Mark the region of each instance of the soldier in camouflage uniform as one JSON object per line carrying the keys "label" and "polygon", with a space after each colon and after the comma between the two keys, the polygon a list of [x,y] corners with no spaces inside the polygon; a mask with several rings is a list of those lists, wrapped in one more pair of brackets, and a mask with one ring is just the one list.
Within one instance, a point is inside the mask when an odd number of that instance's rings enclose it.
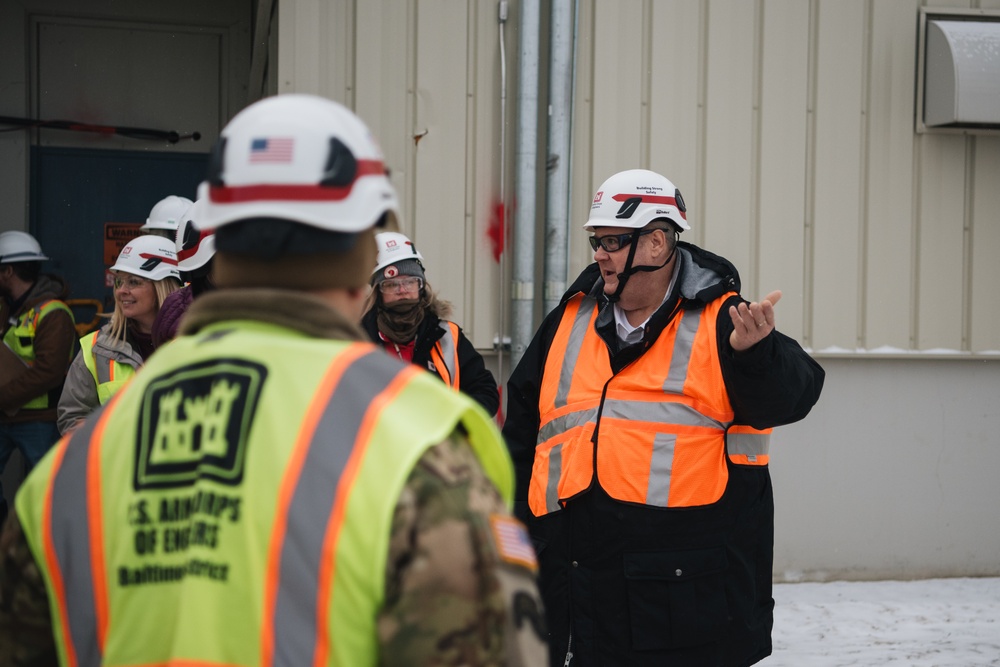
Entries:
{"label": "soldier in camouflage uniform", "polygon": [[[361,640],[374,646],[378,665],[547,665],[544,616],[535,581],[537,566],[523,527],[508,512],[513,482],[505,477],[509,463],[498,432],[473,401],[442,388],[441,393],[461,408],[463,416],[440,442],[426,439],[398,490],[388,478],[375,493],[388,494],[387,553],[370,555],[385,562],[380,605],[364,626],[373,628],[372,637]],[[102,461],[113,467],[108,452],[122,445],[113,435],[134,432],[138,400],[185,357],[230,335],[235,342],[242,328],[226,323],[252,321],[275,332],[292,331],[289,340],[363,341],[366,337],[358,326],[375,249],[372,227],[359,231],[353,244],[332,249],[322,235],[295,220],[295,206],[285,204],[290,212],[282,221],[273,212],[250,216],[217,232],[216,278],[221,288],[194,303],[182,322],[179,339],[164,347],[114,402],[87,420],[27,481],[0,538],[0,667],[66,663],[65,633],[53,632],[54,625],[65,623],[55,609],[80,609],[73,580],[80,568],[62,568],[65,586],[53,586],[50,570],[61,554],[48,551],[38,533],[67,524],[57,507],[41,521],[39,486],[51,482],[53,506],[59,498],[59,477],[50,469],[70,465],[74,447],[84,447],[88,427],[110,410],[98,433],[115,443],[102,451]],[[327,170],[354,169],[352,192],[359,193],[383,171],[356,166],[373,160],[333,127],[330,151],[348,149],[356,154],[327,161]],[[332,102],[297,94],[260,101],[242,114],[262,104],[272,118],[326,117]],[[128,595],[154,595],[173,583],[128,587],[111,575],[106,583],[110,608],[107,635],[116,635],[115,625],[133,622],[114,609]],[[369,224],[393,224],[395,197],[385,178],[378,199],[382,208]],[[147,665],[177,657],[197,661],[204,646],[182,637],[187,654],[142,656]],[[105,640],[102,651],[119,650],[122,643],[132,642],[132,656],[158,640],[151,636],[123,640],[119,629],[116,641]],[[265,258],[246,255],[248,239],[286,249]],[[100,475],[119,492],[129,493],[130,508],[141,494],[132,491],[133,480],[114,482],[112,470]],[[398,368],[405,378],[412,368],[373,350],[369,356],[381,368]],[[264,586],[261,580],[233,577],[217,594],[222,599],[236,586]],[[243,514],[254,504],[243,481],[228,492],[241,499]],[[269,663],[252,652],[223,660],[232,665]],[[257,404],[254,425],[269,418],[273,429],[274,405]],[[414,371],[412,383],[435,397],[437,385]],[[300,141],[294,122],[270,129]],[[280,335],[257,358],[280,356]],[[243,618],[257,613],[205,598]],[[225,360],[239,359],[243,346],[227,347]],[[253,636],[252,623],[242,644],[268,646]],[[326,664],[364,664],[336,657],[335,649]],[[304,245],[314,249],[311,255],[287,251]],[[164,618],[157,601],[143,607]],[[242,517],[243,524],[226,525],[223,530],[236,531],[253,517]],[[492,448],[504,454],[502,460],[483,455]],[[241,137],[229,132],[229,145],[239,145]],[[217,183],[232,175],[224,169],[212,182]],[[273,364],[265,383],[282,371]],[[409,427],[415,443],[422,438],[416,427]],[[329,178],[343,188],[343,173]],[[112,533],[118,524],[110,520],[103,529]],[[325,640],[335,647],[339,639],[335,633]],[[336,104],[338,116],[351,113]],[[207,652],[218,660],[217,646]],[[228,532],[219,541],[234,539]],[[389,472],[395,463],[385,460]]]}

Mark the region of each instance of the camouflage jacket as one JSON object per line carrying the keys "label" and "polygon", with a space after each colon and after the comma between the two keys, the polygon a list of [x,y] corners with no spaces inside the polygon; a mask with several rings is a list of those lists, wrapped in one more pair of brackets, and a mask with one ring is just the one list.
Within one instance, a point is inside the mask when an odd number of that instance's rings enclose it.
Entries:
{"label": "camouflage jacket", "polygon": [[[429,449],[412,471],[395,507],[386,572],[386,601],[377,621],[381,665],[547,665],[544,614],[536,585],[534,568],[506,555],[491,526],[494,515],[510,516],[501,498],[484,473],[464,436],[456,432],[447,440]],[[0,667],[56,664],[49,607],[43,580],[13,512],[0,537]],[[254,319],[263,319],[261,312],[271,313],[267,320],[315,333],[322,328],[340,338],[360,338],[357,328],[345,322],[328,326],[340,318],[329,311],[317,313],[315,300],[305,304],[293,293],[271,294],[282,302],[261,303],[260,293],[243,303],[230,291],[226,311],[245,305],[254,311]],[[205,320],[194,302],[192,323]],[[312,313],[308,326],[301,321],[303,313]]]}

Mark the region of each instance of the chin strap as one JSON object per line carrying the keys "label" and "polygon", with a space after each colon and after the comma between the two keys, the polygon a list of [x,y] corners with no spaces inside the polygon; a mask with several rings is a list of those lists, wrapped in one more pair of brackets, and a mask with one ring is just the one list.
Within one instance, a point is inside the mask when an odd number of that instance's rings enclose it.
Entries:
{"label": "chin strap", "polygon": [[658,266],[648,265],[632,266],[638,243],[640,229],[633,233],[630,243],[629,253],[622,273],[617,274],[618,282],[618,286],[613,295],[607,295],[607,300],[612,303],[618,302],[628,280],[633,275],[638,272],[651,272],[659,270],[668,265],[673,258],[676,252],[678,239],[675,231],[674,235],[675,243],[669,255],[664,263]]}

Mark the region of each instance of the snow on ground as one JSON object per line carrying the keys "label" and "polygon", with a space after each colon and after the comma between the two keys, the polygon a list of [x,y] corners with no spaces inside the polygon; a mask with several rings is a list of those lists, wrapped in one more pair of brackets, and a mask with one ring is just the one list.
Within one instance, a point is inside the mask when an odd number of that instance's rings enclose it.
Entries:
{"label": "snow on ground", "polygon": [[965,667],[1000,666],[1000,578],[957,578],[907,581],[806,583],[775,584],[773,593],[776,603],[773,636],[774,654],[760,663],[764,667],[880,667],[886,665],[897,667]]}

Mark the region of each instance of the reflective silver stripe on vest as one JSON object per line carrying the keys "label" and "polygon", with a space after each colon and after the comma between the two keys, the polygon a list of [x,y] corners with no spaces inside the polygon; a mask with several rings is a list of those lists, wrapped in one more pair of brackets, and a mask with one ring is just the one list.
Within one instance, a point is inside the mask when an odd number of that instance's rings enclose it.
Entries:
{"label": "reflective silver stripe on vest", "polygon": [[557,435],[576,427],[587,423],[596,421],[597,410],[595,405],[594,409],[576,411],[559,417],[552,420],[539,430],[537,444],[540,444]]}
{"label": "reflective silver stripe on vest", "polygon": [[[274,614],[274,651],[273,664],[277,667],[298,667],[312,664],[316,638],[328,628],[317,628],[319,579],[322,567],[325,533],[344,468],[354,449],[363,420],[373,399],[386,388],[395,376],[406,369],[385,354],[371,352],[356,360],[345,370],[326,407],[313,435],[288,509],[286,534],[281,549],[279,577]],[[331,645],[337,640],[332,636]]]}
{"label": "reflective silver stripe on vest", "polygon": [[647,486],[645,504],[662,507],[666,507],[668,502],[672,467],[676,442],[676,434],[657,433],[654,439],[650,467],[650,473]]}
{"label": "reflective silver stripe on vest", "polygon": [[558,485],[561,477],[562,469],[562,451],[563,445],[559,444],[550,449],[549,455],[548,476],[545,495],[545,504],[548,512],[558,511],[561,507],[559,501]]}
{"label": "reflective silver stripe on vest", "polygon": [[92,415],[73,434],[52,484],[51,523],[53,546],[64,584],[65,600],[69,630],[69,640],[76,655],[78,667],[98,667],[102,661],[98,638],[95,596],[92,577],[90,536],[87,508],[87,466],[91,445],[91,437],[99,417]]}
{"label": "reflective silver stripe on vest", "polygon": [[562,407],[566,405],[573,378],[573,374],[588,328],[593,311],[596,306],[596,301],[584,298],[578,310],[572,326],[561,369],[558,388],[554,403],[556,408]]}
{"label": "reflective silver stripe on vest", "polygon": [[[602,419],[609,418],[710,428],[724,430],[728,424],[713,419],[685,404],[671,401],[654,402],[640,401],[606,400],[604,404]],[[553,419],[539,430],[537,444],[541,444],[561,433],[596,420],[597,411],[596,407],[569,413]]]}
{"label": "reflective silver stripe on vest", "polygon": [[601,419],[610,418],[633,420],[659,423],[712,428],[723,430],[729,425],[711,418],[686,404],[672,401],[661,401],[657,402],[641,401],[605,400]]}
{"label": "reflective silver stripe on vest", "polygon": [[439,325],[446,333],[439,339],[437,343],[440,347],[441,355],[449,375],[449,381],[453,387],[457,387],[456,383],[457,371],[457,361],[456,342],[452,334],[452,331],[448,321],[440,320]]}
{"label": "reflective silver stripe on vest", "polygon": [[675,338],[669,371],[662,388],[666,392],[682,394],[688,371],[694,341],[700,325],[701,317],[701,309],[682,311]]}
{"label": "reflective silver stripe on vest", "polygon": [[730,455],[744,455],[751,457],[758,455],[766,455],[769,451],[769,446],[770,434],[760,433],[729,432],[726,437],[727,450]]}

